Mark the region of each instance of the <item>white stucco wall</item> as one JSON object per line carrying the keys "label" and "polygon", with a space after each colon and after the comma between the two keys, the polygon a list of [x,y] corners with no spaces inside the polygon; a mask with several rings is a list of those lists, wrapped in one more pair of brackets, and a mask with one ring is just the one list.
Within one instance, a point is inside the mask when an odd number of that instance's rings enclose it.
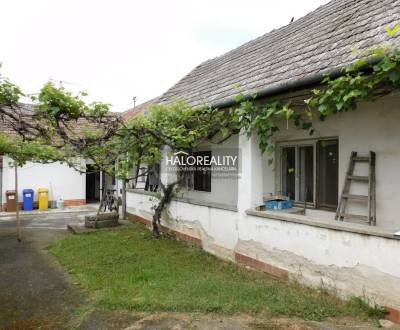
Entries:
{"label": "white stucco wall", "polygon": [[[376,151],[376,186],[377,226],[394,229],[400,229],[400,196],[399,192],[400,176],[399,166],[400,162],[400,133],[399,129],[400,115],[399,107],[400,101],[400,95],[394,95],[379,100],[373,103],[362,103],[356,111],[329,116],[323,121],[315,121],[314,126],[316,130],[312,138],[329,137],[337,137],[339,141],[339,197],[341,192],[349,162],[351,152],[356,151],[360,155],[368,155],[370,151]],[[294,128],[287,129],[283,127],[275,136],[275,142],[302,140],[310,138],[306,131]],[[280,190],[276,183],[274,166],[269,166],[264,162],[263,169],[263,190],[264,194]],[[366,203],[351,202],[347,213],[366,214]],[[351,193],[365,195],[367,194],[367,184],[351,184]],[[368,168],[366,163],[362,164],[358,163],[355,171],[356,175],[367,175]],[[334,218],[334,212],[327,213],[310,211],[310,214],[315,214],[319,217],[324,216],[330,219]]]}
{"label": "white stucco wall", "polygon": [[[357,151],[359,155],[368,155],[370,151],[376,151],[376,186],[377,226],[393,230],[400,230],[400,195],[398,191],[400,179],[400,172],[397,167],[400,163],[400,134],[398,128],[398,122],[400,122],[400,112],[398,108],[400,101],[400,95],[391,95],[371,103],[361,103],[356,111],[330,116],[323,121],[316,120],[314,124],[315,130],[314,136],[310,137],[306,131],[292,127],[286,129],[286,121],[274,138],[277,143],[289,141],[303,141],[329,137],[337,138],[339,142],[339,176],[338,199],[340,196],[349,162],[351,151]],[[211,192],[188,191],[182,192],[182,196],[205,201],[216,202],[236,206],[241,197],[246,199],[252,194],[253,204],[262,204],[262,197],[281,190],[277,174],[279,164],[268,165],[268,155],[258,155],[261,161],[257,166],[253,164],[248,168],[241,171],[244,175],[244,180],[250,180],[250,172],[262,188],[262,192],[255,191],[257,186],[253,184],[248,192],[243,192],[245,185],[241,185],[241,190],[238,195],[238,180],[230,179],[224,180],[212,178]],[[210,146],[214,155],[225,148],[236,148],[239,144],[239,136],[234,136],[223,144]],[[347,213],[360,214],[367,214],[366,203],[353,201],[348,204]],[[308,215],[315,218],[322,218],[334,221],[334,212],[315,210],[309,210]],[[367,194],[367,184],[353,182],[351,186],[351,193],[365,195]],[[253,139],[252,143],[243,142],[240,146],[241,160],[246,157],[250,147],[257,148],[257,140]],[[357,163],[355,174],[364,175],[368,173],[367,163]],[[261,173],[255,174],[261,167]],[[274,160],[278,159],[277,153]],[[248,139],[242,136],[242,140]]]}
{"label": "white stucco wall", "polygon": [[[20,201],[22,201],[22,189],[32,188],[35,192],[35,199],[37,202],[37,188],[45,188],[49,189],[49,200],[55,200],[61,196],[64,200],[81,199],[86,199],[86,179],[85,174],[82,174],[64,164],[58,163],[60,162],[49,164],[41,164],[28,162],[26,165],[18,168],[19,190]],[[14,190],[15,186],[14,167],[10,166],[10,158],[4,156],[3,161],[3,170],[2,199],[4,204],[6,200],[5,194],[6,190]]]}
{"label": "white stucco wall", "polygon": [[[180,195],[185,197],[197,199],[203,201],[215,202],[233,206],[237,206],[238,187],[237,182],[237,178],[224,178],[218,177],[212,173],[211,180],[211,192],[197,191],[193,190],[189,191],[183,190]],[[238,136],[236,135],[230,138],[226,141],[220,144],[212,144],[208,146],[204,146],[201,150],[211,150],[212,156],[222,156],[226,155],[226,150],[233,149],[237,149],[238,145]]]}

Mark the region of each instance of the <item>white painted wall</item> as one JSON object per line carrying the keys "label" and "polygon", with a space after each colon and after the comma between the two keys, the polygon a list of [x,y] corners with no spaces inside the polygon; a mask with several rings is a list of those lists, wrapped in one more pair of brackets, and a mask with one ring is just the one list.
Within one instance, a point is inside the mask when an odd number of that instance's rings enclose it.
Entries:
{"label": "white painted wall", "polygon": [[[25,165],[18,168],[19,190],[20,201],[22,201],[22,189],[32,188],[35,192],[35,200],[37,201],[38,196],[37,191],[38,188],[45,188],[49,189],[49,200],[55,200],[59,197],[61,197],[65,200],[76,199],[86,199],[86,179],[85,174],[82,174],[64,164],[59,163],[45,164],[33,163],[29,162]],[[5,194],[6,190],[14,190],[15,186],[14,171],[14,167],[10,166],[10,158],[4,156],[3,161],[3,182],[2,187],[3,203],[7,202]]]}
{"label": "white painted wall", "polygon": [[[213,245],[211,241],[207,244],[206,249],[212,252],[214,248],[222,248],[227,250],[228,254],[223,257],[232,259],[232,252],[237,241],[237,228],[238,212],[191,204],[174,200],[169,204],[168,211],[168,216],[163,218],[163,222],[169,227],[192,236],[205,240],[209,237],[213,239],[217,245]],[[155,197],[143,193],[136,193],[129,191],[127,193],[127,207],[129,213],[135,214],[147,219],[152,219],[153,207],[156,203]]]}
{"label": "white painted wall", "polygon": [[[200,201],[206,201],[219,203],[228,205],[232,206],[236,206],[237,204],[238,189],[237,178],[224,178],[218,177],[214,174],[212,174],[211,179],[211,192],[197,191],[193,190],[189,191],[185,190],[182,191],[181,196],[192,198],[196,199]],[[238,135],[233,136],[226,141],[221,144],[213,144],[208,146],[204,146],[201,150],[211,150],[213,156],[223,156],[227,153],[223,150],[230,149],[234,149],[238,147]]]}
{"label": "white painted wall", "polygon": [[[400,195],[398,191],[400,184],[400,172],[398,168],[400,164],[400,134],[398,130],[398,124],[400,120],[400,112],[397,107],[400,102],[400,95],[391,95],[372,103],[362,103],[356,111],[330,116],[324,121],[318,121],[314,123],[315,133],[311,138],[306,131],[294,127],[286,128],[286,121],[274,138],[275,142],[293,141],[331,137],[337,137],[339,141],[339,187],[338,192],[340,196],[351,152],[356,151],[361,155],[368,155],[370,150],[376,152],[377,226],[393,230],[400,230]],[[191,191],[182,190],[180,196],[207,202],[214,202],[238,207],[242,210],[262,204],[262,197],[281,190],[276,168],[278,164],[268,165],[268,154],[261,155],[258,149],[258,142],[256,138],[249,139],[244,136],[235,136],[220,145],[212,145],[203,149],[212,149],[213,155],[221,154],[224,148],[239,148],[241,171],[240,179],[221,179],[212,177],[211,192]],[[334,221],[335,212],[330,212],[318,210],[307,210],[309,217],[319,218]],[[348,213],[361,214],[366,214],[367,208],[365,203],[349,202]],[[353,183],[351,193],[367,195],[367,184]],[[367,164],[358,163],[355,173],[359,175],[367,175]]]}
{"label": "white painted wall", "polygon": [[[356,111],[330,116],[323,121],[316,121],[314,125],[316,132],[312,138],[327,137],[338,137],[339,141],[339,197],[340,195],[348,165],[351,152],[356,151],[361,155],[368,155],[369,151],[376,151],[376,187],[377,209],[377,226],[400,230],[400,196],[399,192],[400,182],[400,133],[399,129],[400,115],[399,107],[400,101],[400,95],[394,95],[379,100],[373,103],[362,103]],[[263,168],[263,189],[264,195],[281,189],[275,184],[279,181],[275,177],[274,166],[269,166],[264,161]],[[275,142],[309,139],[307,132],[300,129],[282,127],[280,132],[275,135]],[[366,203],[360,205],[354,202],[350,205],[348,213],[361,214],[366,214]],[[367,184],[352,184],[351,193],[367,195]],[[367,164],[356,164],[356,175],[366,175],[368,171]],[[335,214],[331,212],[316,212],[310,211],[311,214],[333,220]]]}

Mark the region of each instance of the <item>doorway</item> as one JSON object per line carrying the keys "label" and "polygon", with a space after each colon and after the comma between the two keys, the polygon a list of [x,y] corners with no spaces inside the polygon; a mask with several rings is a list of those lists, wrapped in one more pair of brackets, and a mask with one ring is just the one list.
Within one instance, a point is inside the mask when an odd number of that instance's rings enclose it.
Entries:
{"label": "doorway", "polygon": [[338,164],[339,152],[338,148],[339,144],[337,139],[333,139],[331,140],[319,141],[317,147],[318,180],[318,207],[323,208],[336,209],[338,202],[338,187],[339,173]]}
{"label": "doorway", "polygon": [[100,201],[100,190],[101,188],[100,171],[96,170],[93,165],[86,165],[86,203],[96,203]]}

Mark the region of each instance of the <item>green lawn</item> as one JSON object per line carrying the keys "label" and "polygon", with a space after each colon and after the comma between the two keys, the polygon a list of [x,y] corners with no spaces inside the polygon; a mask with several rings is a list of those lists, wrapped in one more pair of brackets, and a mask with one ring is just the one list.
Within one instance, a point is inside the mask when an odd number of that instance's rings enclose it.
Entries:
{"label": "green lawn", "polygon": [[200,249],[189,246],[172,238],[152,239],[151,232],[141,225],[113,230],[101,231],[86,235],[72,235],[52,245],[50,250],[83,287],[91,293],[96,305],[112,309],[127,309],[141,311],[188,311],[233,313],[238,312],[265,312],[271,315],[282,315],[295,316],[306,319],[319,320],[332,316],[353,316],[366,317],[369,311],[363,304],[356,300],[345,302],[321,290],[314,290],[295,283],[284,282],[259,272],[249,270],[231,263],[222,261]]}

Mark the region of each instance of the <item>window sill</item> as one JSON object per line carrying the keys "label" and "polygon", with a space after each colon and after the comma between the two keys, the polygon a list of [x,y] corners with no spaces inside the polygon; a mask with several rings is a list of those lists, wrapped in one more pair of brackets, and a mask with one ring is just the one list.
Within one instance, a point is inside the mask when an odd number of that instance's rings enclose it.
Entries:
{"label": "window sill", "polygon": [[[225,204],[221,203],[206,201],[202,201],[197,199],[180,196],[175,196],[171,199],[175,201],[191,204],[194,205],[209,207],[212,208],[220,209],[237,212],[237,207],[234,205]],[[133,189],[129,188],[131,189],[127,189],[127,192],[130,192],[138,194],[146,195],[154,197],[158,194],[157,193],[140,189]]]}
{"label": "window sill", "polygon": [[181,196],[176,196],[171,199],[173,200],[194,205],[203,206],[213,208],[220,209],[237,212],[237,207],[233,205],[226,204],[208,201],[204,201],[192,198],[185,197]]}
{"label": "window sill", "polygon": [[355,233],[365,235],[387,238],[391,239],[400,240],[400,236],[395,236],[394,234],[395,230],[391,231],[392,230],[377,227],[360,224],[330,220],[314,219],[301,214],[302,209],[298,208],[292,208],[294,209],[280,210],[262,210],[250,209],[246,211],[246,214],[258,217],[284,221],[317,227],[340,231]]}
{"label": "window sill", "polygon": [[157,193],[156,192],[148,191],[147,191],[143,189],[135,189],[130,188],[126,189],[127,192],[131,192],[144,195],[153,196],[153,197],[157,195]]}

